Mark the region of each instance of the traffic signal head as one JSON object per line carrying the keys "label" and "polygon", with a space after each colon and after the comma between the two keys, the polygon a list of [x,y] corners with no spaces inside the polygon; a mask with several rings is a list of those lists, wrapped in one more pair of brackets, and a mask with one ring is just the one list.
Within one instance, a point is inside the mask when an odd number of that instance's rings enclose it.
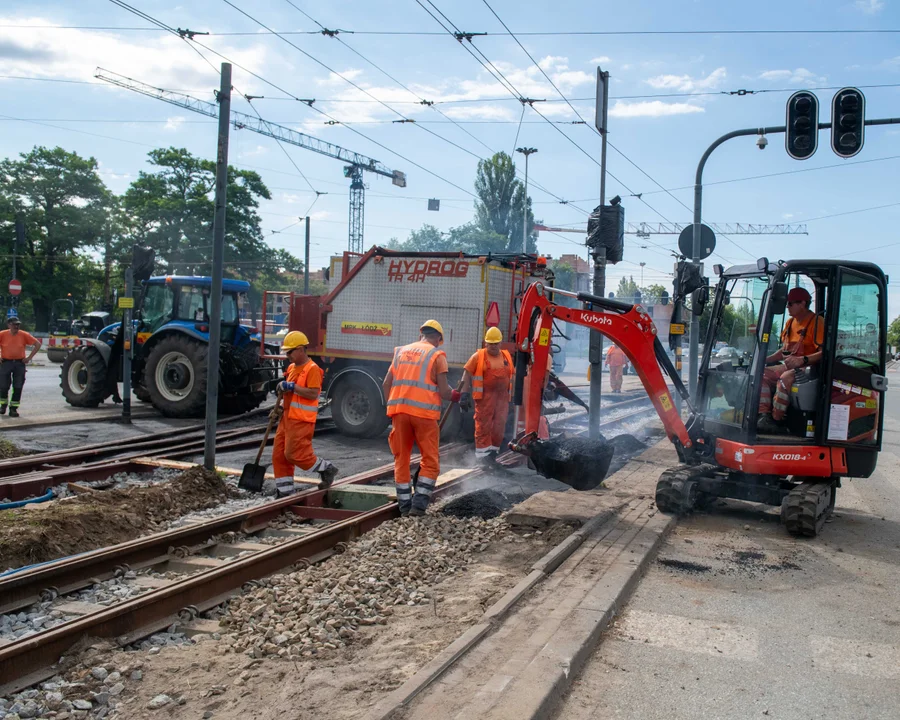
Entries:
{"label": "traffic signal head", "polygon": [[835,94],[832,103],[832,148],[837,155],[846,158],[852,157],[859,153],[864,143],[865,117],[865,98],[861,91],[855,88],[848,87],[840,90]]}
{"label": "traffic signal head", "polygon": [[817,97],[813,93],[806,91],[800,91],[793,94],[787,102],[786,119],[786,149],[788,154],[795,159],[803,160],[812,156],[816,152],[818,141],[818,127],[819,105]]}

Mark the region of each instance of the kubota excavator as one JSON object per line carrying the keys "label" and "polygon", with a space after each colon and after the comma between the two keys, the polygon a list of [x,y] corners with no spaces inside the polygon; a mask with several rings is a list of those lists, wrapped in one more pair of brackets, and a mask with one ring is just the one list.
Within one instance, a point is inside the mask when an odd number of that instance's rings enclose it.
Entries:
{"label": "kubota excavator", "polygon": [[[782,519],[791,535],[815,536],[831,513],[842,478],[866,478],[873,473],[881,447],[886,380],[887,278],[875,264],[832,260],[797,260],[773,263],[762,257],[755,265],[714,268],[719,276],[700,366],[696,397],[692,400],[665,351],[652,318],[642,306],[580,293],[565,292],[536,283],[527,288],[521,303],[517,333],[515,404],[526,425],[523,432],[509,445],[529,456],[538,470],[582,490],[598,486],[610,463],[585,462],[578,452],[589,442],[580,438],[571,450],[560,454],[558,441],[538,439],[542,395],[555,321],[567,321],[599,331],[623,350],[640,378],[682,463],[662,473],[657,485],[656,504],[663,513],[686,513],[717,498],[733,498],[781,507]],[[796,369],[786,418],[778,433],[763,434],[756,429],[767,359],[781,347],[780,334],[790,320],[786,312],[789,287],[805,287],[812,297],[809,307],[825,324],[822,361]],[[584,303],[584,310],[552,303],[550,294],[566,295]],[[686,419],[678,412],[665,375],[687,407]],[[695,294],[694,313],[703,312]]]}

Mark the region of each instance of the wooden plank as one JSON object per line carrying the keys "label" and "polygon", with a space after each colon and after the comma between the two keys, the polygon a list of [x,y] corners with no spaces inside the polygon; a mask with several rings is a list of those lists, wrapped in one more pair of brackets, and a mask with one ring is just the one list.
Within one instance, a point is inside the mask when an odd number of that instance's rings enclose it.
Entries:
{"label": "wooden plank", "polygon": [[[182,461],[144,457],[134,459],[134,463],[156,467],[186,470],[197,466],[197,464]],[[220,466],[216,466],[216,471],[229,475],[240,476],[242,473],[242,469]],[[274,479],[275,475],[270,472],[265,474],[266,478]]]}
{"label": "wooden plank", "polygon": [[94,489],[74,482],[68,482],[67,485],[68,490],[76,494],[83,494],[90,493],[94,492]]}
{"label": "wooden plank", "polygon": [[56,610],[68,615],[84,616],[106,608],[103,606],[92,603],[80,601],[69,601],[53,606],[51,610]]}
{"label": "wooden plank", "polygon": [[[474,468],[456,468],[447,471],[440,474],[436,482],[436,487],[440,487],[468,474],[473,472]],[[393,501],[396,501],[396,493],[393,487],[390,487],[390,493],[388,497]]]}

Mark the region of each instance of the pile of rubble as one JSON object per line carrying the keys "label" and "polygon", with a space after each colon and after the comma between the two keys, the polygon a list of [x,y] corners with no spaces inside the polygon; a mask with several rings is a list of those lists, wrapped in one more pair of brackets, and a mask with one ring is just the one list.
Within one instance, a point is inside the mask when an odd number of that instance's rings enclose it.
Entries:
{"label": "pile of rubble", "polygon": [[492,542],[510,531],[500,519],[484,520],[430,515],[422,518],[387,522],[346,547],[346,551],[324,563],[266,579],[259,588],[231,601],[228,612],[219,622],[224,626],[222,640],[231,652],[245,653],[251,657],[308,657],[339,648],[353,641],[360,627],[386,623],[395,606],[427,604],[440,601],[430,589],[446,577],[462,569]]}

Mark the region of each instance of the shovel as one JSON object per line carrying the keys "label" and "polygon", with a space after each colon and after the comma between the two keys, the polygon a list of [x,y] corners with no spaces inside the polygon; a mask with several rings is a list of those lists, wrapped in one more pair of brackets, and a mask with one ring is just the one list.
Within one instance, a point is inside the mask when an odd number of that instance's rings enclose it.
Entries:
{"label": "shovel", "polygon": [[[261,492],[263,485],[267,466],[260,464],[261,457],[265,448],[275,420],[275,413],[273,412],[270,417],[266,430],[257,455],[255,463],[249,463],[244,465],[238,484],[238,488],[253,492]],[[281,403],[281,395],[279,395],[276,402],[275,409],[279,407]]]}

